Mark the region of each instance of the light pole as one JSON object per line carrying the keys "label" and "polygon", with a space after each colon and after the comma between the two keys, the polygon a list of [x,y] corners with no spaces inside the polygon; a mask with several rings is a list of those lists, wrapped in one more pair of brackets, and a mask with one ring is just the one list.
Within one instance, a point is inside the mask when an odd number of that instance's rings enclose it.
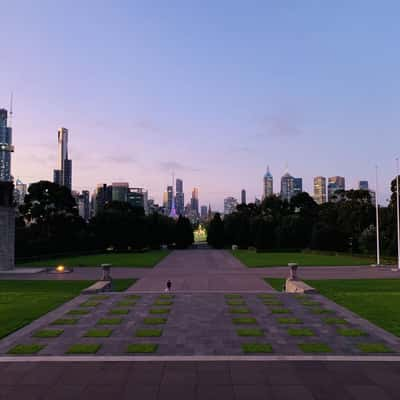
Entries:
{"label": "light pole", "polygon": [[398,261],[398,269],[400,272],[400,216],[399,195],[399,158],[396,158],[396,190],[397,210],[397,241]]}
{"label": "light pole", "polygon": [[380,265],[380,244],[379,223],[379,215],[378,194],[378,166],[376,166],[376,182],[375,197],[376,217],[376,266],[379,267]]}

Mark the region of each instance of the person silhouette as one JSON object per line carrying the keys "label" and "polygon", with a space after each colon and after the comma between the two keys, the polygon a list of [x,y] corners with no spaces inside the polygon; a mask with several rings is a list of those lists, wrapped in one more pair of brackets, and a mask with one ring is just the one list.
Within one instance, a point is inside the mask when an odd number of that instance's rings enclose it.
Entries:
{"label": "person silhouette", "polygon": [[166,284],[166,291],[170,292],[171,290],[172,283],[169,279]]}

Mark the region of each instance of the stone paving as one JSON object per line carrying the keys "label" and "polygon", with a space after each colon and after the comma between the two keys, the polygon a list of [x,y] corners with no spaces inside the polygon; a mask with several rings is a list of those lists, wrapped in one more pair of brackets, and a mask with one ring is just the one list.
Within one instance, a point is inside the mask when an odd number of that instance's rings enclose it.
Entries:
{"label": "stone paving", "polygon": [[[328,354],[332,355],[395,354],[400,353],[400,340],[319,295],[302,296],[278,293],[178,293],[170,294],[129,292],[92,296],[80,296],[15,333],[0,341],[0,354],[5,355],[16,346],[39,345],[37,353],[28,348],[19,349],[21,353],[32,352],[37,355],[66,355],[73,345],[100,345],[98,349],[88,348],[97,355],[114,355],[141,354],[143,350],[140,346],[128,352],[129,345],[153,344],[149,354],[160,355],[225,355],[262,354],[269,353],[279,355]],[[40,335],[61,334],[55,337],[35,337]],[[100,335],[108,337],[86,337],[89,332],[93,335]]]}

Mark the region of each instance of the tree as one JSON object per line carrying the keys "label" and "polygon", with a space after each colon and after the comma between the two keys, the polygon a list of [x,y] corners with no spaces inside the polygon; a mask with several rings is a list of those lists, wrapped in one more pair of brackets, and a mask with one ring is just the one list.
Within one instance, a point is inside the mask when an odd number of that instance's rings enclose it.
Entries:
{"label": "tree", "polygon": [[180,215],[176,223],[175,234],[175,244],[178,249],[185,249],[192,245],[194,241],[194,236],[192,227],[189,219]]}
{"label": "tree", "polygon": [[224,224],[222,221],[219,213],[216,213],[210,223],[208,228],[207,241],[212,247],[219,249],[223,248],[225,244],[224,229]]}

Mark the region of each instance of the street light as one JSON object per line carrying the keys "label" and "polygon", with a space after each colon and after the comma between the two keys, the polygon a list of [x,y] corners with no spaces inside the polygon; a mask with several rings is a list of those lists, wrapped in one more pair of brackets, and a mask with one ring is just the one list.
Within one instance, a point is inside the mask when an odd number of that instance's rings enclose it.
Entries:
{"label": "street light", "polygon": [[378,166],[376,166],[376,182],[375,197],[376,217],[376,266],[379,267],[380,265],[380,244],[379,223],[379,214],[378,193]]}
{"label": "street light", "polygon": [[397,210],[397,241],[398,261],[398,269],[400,272],[400,216],[399,195],[399,158],[396,158],[396,190]]}

